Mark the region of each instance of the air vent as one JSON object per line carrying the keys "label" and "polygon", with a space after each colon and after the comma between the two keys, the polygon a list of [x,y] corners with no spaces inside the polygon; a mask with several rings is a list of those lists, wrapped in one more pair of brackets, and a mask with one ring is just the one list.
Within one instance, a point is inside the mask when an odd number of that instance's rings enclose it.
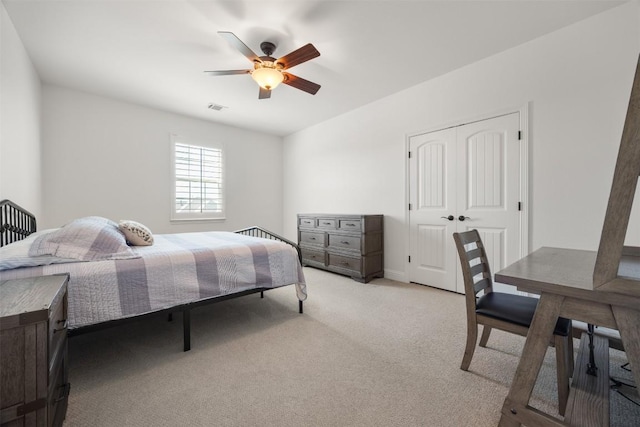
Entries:
{"label": "air vent", "polygon": [[227,107],[219,104],[213,103],[209,103],[208,105],[208,109],[214,110],[216,111],[220,111],[225,108],[229,108]]}

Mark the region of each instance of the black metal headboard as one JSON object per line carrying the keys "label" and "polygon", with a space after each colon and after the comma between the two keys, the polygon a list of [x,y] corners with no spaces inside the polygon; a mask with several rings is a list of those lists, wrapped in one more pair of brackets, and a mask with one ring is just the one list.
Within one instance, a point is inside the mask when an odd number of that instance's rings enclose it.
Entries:
{"label": "black metal headboard", "polygon": [[2,200],[0,203],[0,246],[4,246],[10,243],[23,239],[32,233],[36,231],[36,219],[34,215],[9,200]]}

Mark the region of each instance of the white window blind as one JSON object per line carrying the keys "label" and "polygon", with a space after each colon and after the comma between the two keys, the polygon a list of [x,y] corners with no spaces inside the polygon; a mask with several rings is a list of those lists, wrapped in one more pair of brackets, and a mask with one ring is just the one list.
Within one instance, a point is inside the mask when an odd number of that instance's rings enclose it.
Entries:
{"label": "white window blind", "polygon": [[224,171],[223,152],[222,148],[217,148],[192,145],[174,140],[174,194],[172,219],[215,219],[224,218]]}

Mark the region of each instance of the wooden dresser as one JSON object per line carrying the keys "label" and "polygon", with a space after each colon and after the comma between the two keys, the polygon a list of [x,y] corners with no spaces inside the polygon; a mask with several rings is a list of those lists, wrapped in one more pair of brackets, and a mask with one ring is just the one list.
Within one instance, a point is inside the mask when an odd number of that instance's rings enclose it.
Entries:
{"label": "wooden dresser", "polygon": [[65,417],[69,391],[67,357],[67,275],[56,275],[21,279],[0,281],[0,425],[4,427],[27,426],[61,426]]}
{"label": "wooden dresser", "polygon": [[302,254],[302,264],[319,268],[349,276],[355,280],[366,283],[375,277],[384,277],[384,266],[383,215],[346,215],[324,214],[298,214],[298,241]]}

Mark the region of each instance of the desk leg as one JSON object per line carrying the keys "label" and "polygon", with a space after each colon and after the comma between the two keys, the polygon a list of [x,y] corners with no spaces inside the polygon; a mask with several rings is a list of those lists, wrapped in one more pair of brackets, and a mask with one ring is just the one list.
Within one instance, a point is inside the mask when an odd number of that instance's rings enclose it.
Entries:
{"label": "desk leg", "polygon": [[521,424],[530,425],[541,425],[540,421],[541,414],[537,411],[530,411],[527,407],[540,369],[553,334],[554,329],[565,297],[543,292],[536,310],[509,393],[505,400],[499,425],[501,427],[516,427]]}
{"label": "desk leg", "polygon": [[640,332],[639,328],[640,322],[640,311],[626,307],[612,306],[612,309],[625,351],[633,373],[636,384],[640,384]]}

